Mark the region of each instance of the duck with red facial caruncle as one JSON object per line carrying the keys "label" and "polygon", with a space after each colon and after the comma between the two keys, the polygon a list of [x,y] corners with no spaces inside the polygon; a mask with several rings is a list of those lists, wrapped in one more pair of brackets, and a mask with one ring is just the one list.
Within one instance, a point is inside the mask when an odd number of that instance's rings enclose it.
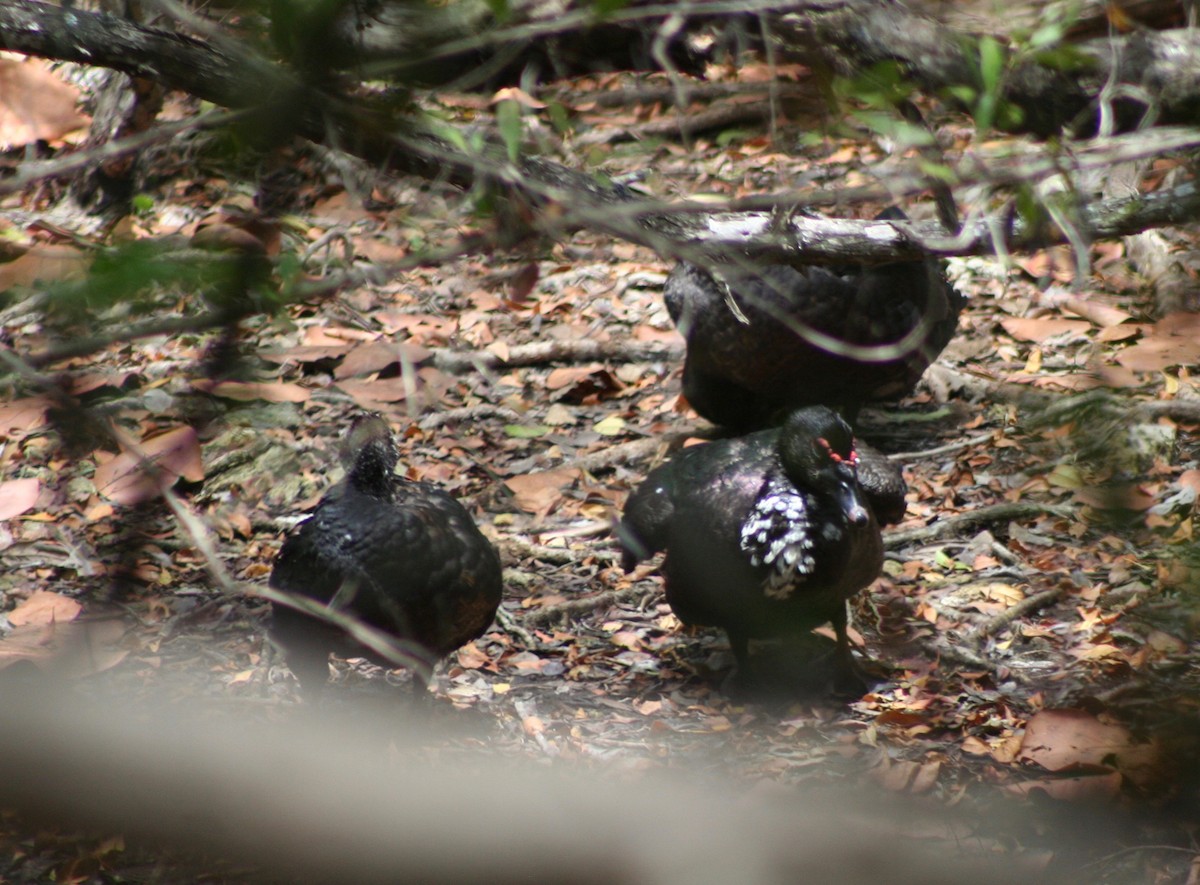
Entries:
{"label": "duck with red facial caruncle", "polygon": [[[652,472],[628,499],[618,533],[627,570],[659,550],[666,551],[662,567],[668,604],[684,624],[721,627],[728,634],[737,669],[733,690],[757,694],[814,689],[820,668],[799,666],[800,675],[778,672],[792,649],[804,647],[811,629],[831,621],[838,641],[832,656],[831,686],[840,694],[862,695],[869,681],[852,656],[848,639],[846,601],[872,583],[882,570],[883,549],[877,512],[902,513],[904,487],[869,492],[861,486],[853,434],[847,422],[824,405],[793,410],[781,427],[686,448]],[[750,654],[752,641],[778,640],[783,656]]]}

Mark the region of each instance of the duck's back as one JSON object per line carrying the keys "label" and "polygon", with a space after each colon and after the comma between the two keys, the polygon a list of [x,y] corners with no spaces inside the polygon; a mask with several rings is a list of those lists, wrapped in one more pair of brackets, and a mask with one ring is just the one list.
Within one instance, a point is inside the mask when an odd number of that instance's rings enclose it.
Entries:
{"label": "duck's back", "polygon": [[[447,493],[431,485],[395,477],[383,493],[367,494],[346,481],[330,491],[306,521],[285,541],[271,577],[271,586],[327,603],[337,596],[340,605],[371,625],[418,644],[439,657],[482,634],[491,622],[501,596],[501,570],[497,554],[461,504]],[[272,631],[286,648],[292,635],[325,635],[331,644],[324,652],[353,650],[353,642],[332,629],[288,608],[276,607]]]}
{"label": "duck's back", "polygon": [[[683,392],[698,412],[716,423],[743,427],[763,424],[781,409],[817,403],[853,407],[867,401],[894,399],[907,394],[953,335],[961,302],[931,259],[867,268],[831,269],[819,266],[770,265],[753,273],[731,272],[729,282],[719,281],[704,269],[683,261],[670,274],[663,294],[669,310],[688,343]],[[838,343],[875,347],[897,345],[917,330],[902,352],[878,361],[864,361],[837,352]],[[813,339],[814,331],[827,340]]]}

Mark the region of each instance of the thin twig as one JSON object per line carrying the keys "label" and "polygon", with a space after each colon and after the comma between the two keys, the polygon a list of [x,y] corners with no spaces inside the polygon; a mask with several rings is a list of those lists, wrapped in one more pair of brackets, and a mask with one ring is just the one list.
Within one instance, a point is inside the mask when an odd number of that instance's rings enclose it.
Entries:
{"label": "thin twig", "polygon": [[503,358],[492,351],[476,351],[472,352],[438,349],[433,352],[433,365],[443,371],[452,372],[468,371],[481,366],[489,368],[538,365],[558,361],[570,362],[594,360],[614,360],[631,362],[661,360],[677,360],[683,356],[683,345],[633,341],[605,342],[584,339],[575,341],[549,341],[511,347]]}
{"label": "thin twig", "polygon": [[669,450],[675,440],[675,435],[665,437],[650,437],[614,445],[575,459],[571,462],[571,466],[576,466],[590,473],[606,469],[612,469],[619,465],[645,461],[661,451],[664,453]]}
{"label": "thin twig", "polygon": [[993,431],[953,443],[946,444],[935,448],[917,451],[893,453],[886,456],[889,460],[900,462],[907,462],[924,458],[930,458],[952,453],[962,449],[969,448],[993,440],[997,432]]}
{"label": "thin twig", "polygon": [[525,648],[534,649],[541,647],[543,643],[521,625],[511,613],[501,605],[498,609],[495,618],[496,622],[505,632],[519,640]]}
{"label": "thin twig", "polygon": [[1065,588],[1060,586],[1033,595],[1022,600],[989,619],[970,632],[966,640],[977,645],[986,638],[995,634],[1023,616],[1053,603],[1064,594]]}
{"label": "thin twig", "polygon": [[574,600],[542,608],[524,615],[523,622],[532,626],[543,626],[580,616],[605,606],[622,602],[645,595],[647,591],[643,586],[634,585],[620,590],[605,591],[583,599]]}
{"label": "thin twig", "polygon": [[883,536],[885,549],[890,550],[951,535],[965,528],[986,523],[995,523],[1050,515],[1062,518],[1070,518],[1073,512],[1068,508],[1049,504],[1023,502],[1019,503],[1003,503],[979,508],[940,519],[926,526],[893,532],[885,532]]}

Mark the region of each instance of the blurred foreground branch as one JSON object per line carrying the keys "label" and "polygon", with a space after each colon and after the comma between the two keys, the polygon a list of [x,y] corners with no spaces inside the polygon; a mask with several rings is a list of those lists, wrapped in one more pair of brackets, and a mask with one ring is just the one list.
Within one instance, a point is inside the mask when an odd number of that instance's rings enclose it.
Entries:
{"label": "blurred foreground branch", "polygon": [[299,717],[276,728],[231,717],[229,709],[101,708],[75,694],[41,684],[0,689],[5,716],[0,719],[0,804],[32,817],[99,827],[250,861],[260,866],[265,878],[301,874],[305,881],[456,883],[460,882],[629,883],[791,883],[798,880],[863,885],[924,885],[1001,882],[979,859],[946,860],[958,852],[947,838],[938,857],[903,832],[919,816],[927,833],[951,825],[908,806],[872,800],[736,797],[739,787],[703,789],[677,778],[650,777],[630,783],[522,767],[484,755],[432,766],[428,754],[387,748],[392,736],[360,719]]}

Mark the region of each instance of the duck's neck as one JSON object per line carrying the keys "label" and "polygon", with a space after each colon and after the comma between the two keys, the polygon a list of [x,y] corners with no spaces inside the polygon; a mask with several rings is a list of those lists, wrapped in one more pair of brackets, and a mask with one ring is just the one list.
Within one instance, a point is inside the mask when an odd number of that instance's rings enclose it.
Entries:
{"label": "duck's neck", "polygon": [[350,483],[360,492],[377,497],[384,497],[388,495],[394,481],[396,465],[398,461],[398,452],[389,440],[376,439],[370,441],[359,450],[349,476]]}

